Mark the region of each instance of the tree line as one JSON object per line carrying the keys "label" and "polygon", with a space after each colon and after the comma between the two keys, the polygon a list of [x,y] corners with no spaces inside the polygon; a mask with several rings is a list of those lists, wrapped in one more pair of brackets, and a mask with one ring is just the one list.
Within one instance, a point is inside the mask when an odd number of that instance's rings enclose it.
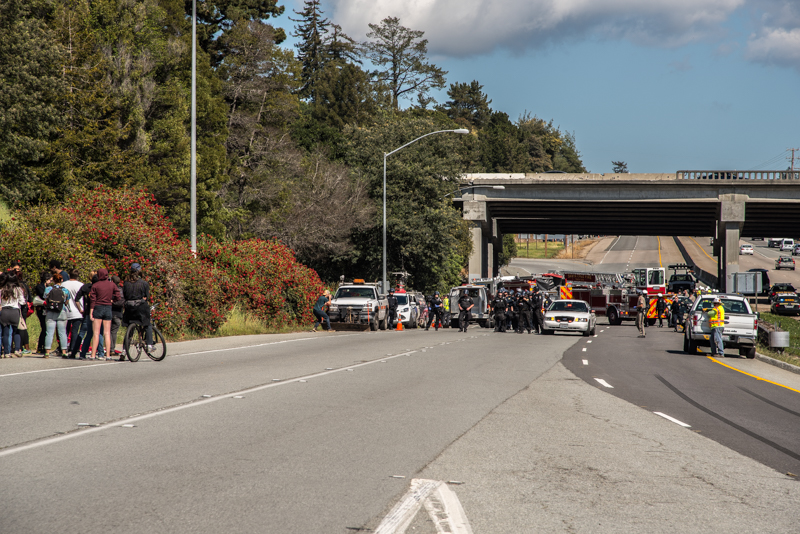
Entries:
{"label": "tree line", "polygon": [[[342,274],[376,279],[380,276],[383,154],[427,132],[467,127],[471,136],[433,136],[390,157],[387,165],[389,269],[409,271],[414,286],[425,290],[442,289],[459,281],[471,250],[468,228],[451,202],[464,172],[585,172],[573,135],[527,112],[516,120],[494,108],[479,81],[446,83],[447,72],[430,62],[423,32],[404,27],[398,18],[389,17],[370,25],[365,43],[354,40],[324,14],[319,0],[308,0],[292,17],[297,46],[285,47],[286,31],[269,23],[286,9],[275,0],[210,0],[198,2],[197,121],[197,201],[199,231],[223,240],[276,239],[292,248],[300,259],[330,281]],[[147,187],[181,233],[188,233],[190,166],[191,0],[0,0],[0,193],[14,210],[58,201],[77,189],[104,186],[116,188]],[[437,103],[431,93],[447,88],[447,101]]]}

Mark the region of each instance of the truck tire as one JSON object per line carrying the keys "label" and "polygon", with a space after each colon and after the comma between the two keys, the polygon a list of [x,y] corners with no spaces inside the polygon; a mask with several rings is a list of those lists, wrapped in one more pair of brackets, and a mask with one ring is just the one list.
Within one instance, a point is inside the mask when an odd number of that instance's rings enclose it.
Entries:
{"label": "truck tire", "polygon": [[609,307],[606,314],[610,325],[620,325],[622,321],[618,312],[615,307]]}
{"label": "truck tire", "polygon": [[487,328],[487,321],[482,319],[483,320],[478,320],[478,323],[481,328]]}
{"label": "truck tire", "polygon": [[684,340],[684,352],[688,354],[697,354],[697,347],[695,343],[691,339],[685,331]]}
{"label": "truck tire", "polygon": [[377,316],[370,321],[369,326],[370,331],[377,331],[379,326]]}
{"label": "truck tire", "polygon": [[744,356],[749,359],[754,359],[756,355],[756,349],[755,345],[750,347],[743,347],[739,349],[739,354],[740,356]]}
{"label": "truck tire", "polygon": [[656,323],[656,319],[654,318],[650,319],[649,317],[647,320],[649,326],[654,326]]}

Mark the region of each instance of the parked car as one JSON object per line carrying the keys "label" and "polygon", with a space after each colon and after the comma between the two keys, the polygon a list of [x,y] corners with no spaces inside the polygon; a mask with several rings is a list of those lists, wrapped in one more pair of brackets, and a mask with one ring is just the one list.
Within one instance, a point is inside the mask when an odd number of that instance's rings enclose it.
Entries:
{"label": "parked car", "polygon": [[788,283],[777,283],[770,287],[768,299],[771,303],[779,294],[791,293],[796,294],[796,290],[792,284]]}
{"label": "parked car", "polygon": [[594,312],[586,301],[578,300],[565,300],[554,301],[545,313],[544,322],[542,334],[552,334],[556,331],[575,331],[580,332],[587,337],[595,334],[596,322],[596,316]]}
{"label": "parked car", "polygon": [[775,270],[788,269],[795,271],[795,263],[794,259],[790,256],[780,256],[775,263]]}
{"label": "parked car", "polygon": [[770,309],[772,313],[779,315],[800,315],[800,299],[796,293],[781,293],[776,295],[772,302]]}
{"label": "parked car", "polygon": [[754,249],[752,245],[750,244],[741,244],[739,254],[742,255],[754,255]]}
{"label": "parked car", "polygon": [[397,314],[397,320],[403,323],[404,327],[415,328],[418,326],[419,313],[420,315],[419,303],[416,294],[412,293],[401,294],[396,292],[395,297],[398,301]]}
{"label": "parked car", "polygon": [[725,312],[725,322],[723,332],[723,343],[725,347],[732,347],[738,349],[739,355],[750,359],[755,358],[758,315],[752,312],[747,299],[741,295],[731,294],[719,294],[717,295],[706,295],[697,299],[686,320],[684,339],[684,352],[691,354],[696,354],[698,346],[710,346],[711,331],[709,327],[707,310],[712,309],[714,298],[720,298]]}

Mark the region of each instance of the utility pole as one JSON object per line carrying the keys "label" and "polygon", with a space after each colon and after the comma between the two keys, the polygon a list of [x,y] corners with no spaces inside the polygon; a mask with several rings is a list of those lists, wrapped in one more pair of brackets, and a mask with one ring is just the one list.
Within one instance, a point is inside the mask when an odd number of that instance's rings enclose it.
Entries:
{"label": "utility pole", "polygon": [[800,151],[800,148],[790,148],[792,149],[787,149],[792,152],[791,159],[791,172],[795,172],[795,152]]}

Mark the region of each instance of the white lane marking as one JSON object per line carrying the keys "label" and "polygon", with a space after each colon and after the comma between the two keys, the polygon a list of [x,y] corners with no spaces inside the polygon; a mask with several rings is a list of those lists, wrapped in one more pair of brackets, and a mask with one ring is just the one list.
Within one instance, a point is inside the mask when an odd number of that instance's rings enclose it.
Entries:
{"label": "white lane marking", "polygon": [[[204,398],[200,400],[145,414],[129,417],[108,423],[100,424],[81,430],[18,446],[12,446],[0,451],[0,457],[17,453],[68,440],[77,437],[84,436],[91,433],[132,423],[200,406],[241,395],[258,392],[267,389],[284,386],[313,378],[321,377],[346,371],[345,367],[311,374],[278,382],[273,382],[217,396]],[[381,362],[381,360],[374,360],[352,366],[350,370]],[[390,360],[406,356],[416,353],[416,351],[410,351],[383,359]]]}
{"label": "white lane marking", "polygon": [[670,416],[660,412],[652,412],[670,421],[686,428],[691,428],[691,426]]}
{"label": "white lane marking", "polygon": [[613,387],[604,380],[603,379],[595,378],[595,380],[603,386],[607,388],[609,388],[613,389]]}
{"label": "white lane marking", "polygon": [[[237,347],[187,353],[175,355],[169,355],[170,359],[184,356],[206,354],[234,350],[255,348],[273,345],[297,342],[324,338],[318,336],[311,338],[302,338],[291,340],[287,340]],[[113,365],[130,362],[122,362],[114,361],[109,362],[69,367],[46,369],[4,374],[0,374],[0,378],[22,375],[32,374],[56,371],[67,371],[91,368],[106,367]],[[345,334],[336,336],[337,338],[353,336],[359,334]]]}
{"label": "white lane marking", "polygon": [[603,263],[607,255],[613,248],[619,240],[621,237],[622,236],[618,236],[614,243],[612,245],[607,251],[604,256],[600,263],[601,264]]}
{"label": "white lane marking", "polygon": [[373,534],[403,534],[408,528],[420,509],[424,505],[438,533],[474,534],[462,506],[456,495],[444,482],[424,479],[413,479],[408,491],[376,528]]}
{"label": "white lane marking", "polygon": [[584,359],[583,361],[582,359],[583,365],[587,366],[589,364],[588,360]]}
{"label": "white lane marking", "polygon": [[592,337],[596,338],[599,336],[596,334]]}
{"label": "white lane marking", "polygon": [[592,342],[592,340],[587,340],[587,344],[591,344]]}
{"label": "white lane marking", "polygon": [[588,350],[584,347],[583,349],[582,347],[582,351],[585,352]]}

